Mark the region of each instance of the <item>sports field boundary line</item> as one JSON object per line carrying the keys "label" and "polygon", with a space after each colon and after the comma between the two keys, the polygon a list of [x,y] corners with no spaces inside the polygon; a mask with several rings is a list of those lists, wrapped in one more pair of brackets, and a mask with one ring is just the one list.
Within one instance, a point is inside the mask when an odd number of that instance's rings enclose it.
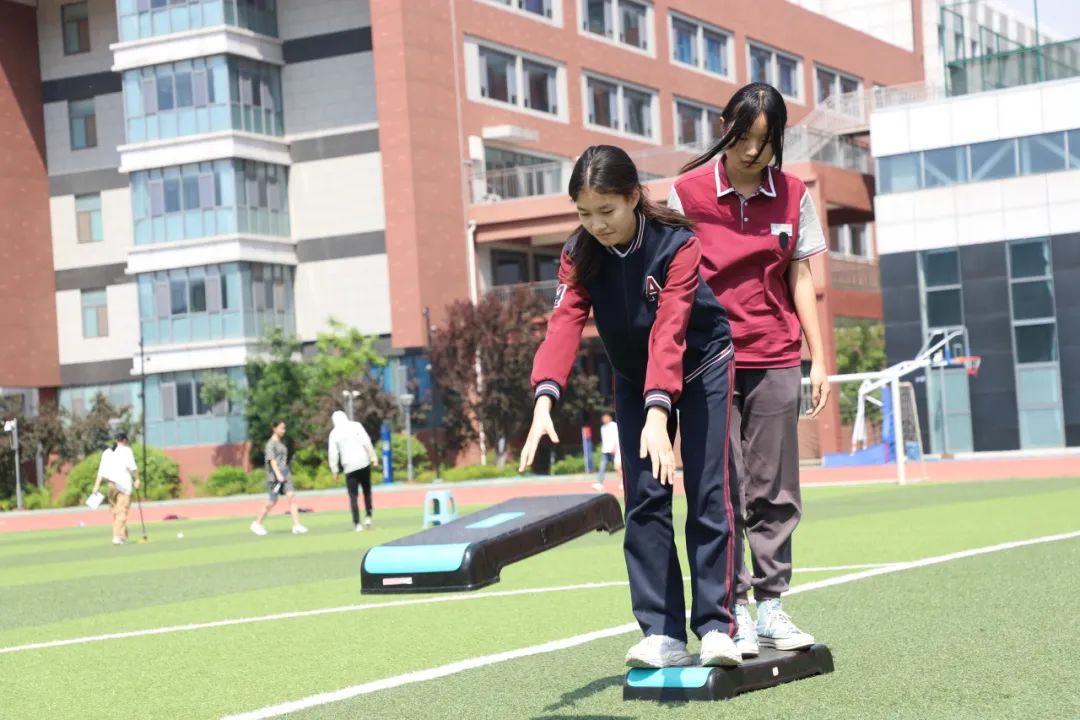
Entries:
{"label": "sports field boundary line", "polygon": [[[0,655],[114,640],[135,638],[282,620],[361,611],[484,599],[623,586],[627,586],[629,581],[619,580],[556,586],[539,587],[463,595],[441,595],[373,603],[356,604],[272,614],[177,625],[38,642],[0,648]],[[830,572],[854,569],[884,567],[895,563],[874,563],[868,564],[813,567],[796,569],[800,573]],[[684,576],[684,581],[689,581],[689,576]]]}
{"label": "sports field boundary line", "polygon": [[[639,629],[638,623],[634,622],[514,650],[462,660],[433,668],[398,675],[345,688],[238,714],[226,716],[222,720],[264,720],[325,705],[384,690],[440,678],[512,660],[554,652],[579,646],[597,640],[629,633]],[[790,588],[789,595],[799,594],[870,578],[1023,547],[1080,538],[1080,530],[1019,541],[1014,541],[884,566],[803,584]]]}

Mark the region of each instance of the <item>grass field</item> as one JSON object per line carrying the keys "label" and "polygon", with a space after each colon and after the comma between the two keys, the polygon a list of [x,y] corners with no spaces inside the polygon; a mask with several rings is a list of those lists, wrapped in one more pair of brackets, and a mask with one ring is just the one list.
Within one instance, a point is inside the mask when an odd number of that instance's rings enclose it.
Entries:
{"label": "grass field", "polygon": [[[557,649],[462,670],[449,664],[537,646],[632,623],[619,534],[584,538],[506,569],[499,584],[478,593],[447,596],[359,596],[359,562],[365,548],[419,530],[420,510],[380,512],[373,533],[351,533],[346,512],[306,515],[310,535],[292,536],[281,513],[267,522],[272,535],[258,539],[247,531],[248,519],[161,522],[150,527],[150,544],[111,547],[104,527],[0,535],[0,718],[219,718],[350,688],[352,697],[288,712],[295,718],[581,718],[1080,718],[1080,536],[1027,545],[867,577],[864,568],[938,557],[959,551],[1080,531],[1080,478],[938,485],[808,488],[805,494],[805,518],[796,536],[796,588],[785,604],[799,623],[833,648],[836,673],[744,696],[728,703],[662,704],[622,702],[623,653],[638,637],[633,630]],[[401,676],[441,667],[426,676]],[[840,584],[819,587],[829,577]]]}

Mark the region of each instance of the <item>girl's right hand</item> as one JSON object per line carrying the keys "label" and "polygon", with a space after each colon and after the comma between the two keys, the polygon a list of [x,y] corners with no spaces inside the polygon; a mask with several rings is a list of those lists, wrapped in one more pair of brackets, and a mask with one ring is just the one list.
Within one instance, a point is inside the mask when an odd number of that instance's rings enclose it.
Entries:
{"label": "girl's right hand", "polygon": [[535,403],[532,423],[525,443],[522,449],[519,467],[519,473],[524,472],[526,468],[532,465],[538,445],[542,437],[546,435],[554,443],[558,443],[559,439],[555,431],[550,412],[553,402],[549,396],[541,395]]}
{"label": "girl's right hand", "polygon": [[648,457],[651,461],[653,477],[659,480],[662,485],[673,485],[675,474],[675,459],[671,439],[668,433],[668,413],[663,409],[656,407],[650,407],[647,413],[645,425],[642,430],[640,441],[640,458],[644,459]]}

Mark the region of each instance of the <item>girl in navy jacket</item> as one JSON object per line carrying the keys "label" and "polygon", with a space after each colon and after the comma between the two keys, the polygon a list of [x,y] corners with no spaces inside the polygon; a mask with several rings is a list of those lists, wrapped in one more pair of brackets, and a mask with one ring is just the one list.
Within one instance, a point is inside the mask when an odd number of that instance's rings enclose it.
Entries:
{"label": "girl in navy jacket", "polygon": [[531,464],[542,436],[558,442],[550,412],[566,384],[590,310],[613,369],[626,507],[625,553],[634,613],[646,637],[627,651],[626,663],[634,668],[692,665],[695,659],[687,653],[683,583],[673,535],[672,497],[675,463],[672,445],[677,410],[679,414],[687,507],[686,540],[691,572],[691,628],[701,640],[701,663],[707,665],[737,665],[742,659],[734,644],[734,508],[726,427],[731,409],[732,344],[725,312],[699,274],[700,247],[685,218],[648,200],[631,158],[616,146],[592,146],[576,162],[568,188],[582,224],[564,245],[554,308],[544,340],[535,357],[532,376],[536,399],[532,424],[521,456],[521,470]]}

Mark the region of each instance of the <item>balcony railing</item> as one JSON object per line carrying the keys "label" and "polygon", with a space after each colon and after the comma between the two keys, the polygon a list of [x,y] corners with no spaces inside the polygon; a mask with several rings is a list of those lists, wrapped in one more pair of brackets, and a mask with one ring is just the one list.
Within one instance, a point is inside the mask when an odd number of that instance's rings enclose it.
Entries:
{"label": "balcony railing", "polygon": [[[520,198],[565,194],[572,167],[570,160],[518,166],[511,168],[488,170],[481,166],[473,169],[471,185],[473,203],[496,202]],[[810,161],[820,162],[866,173],[870,172],[871,164],[869,150],[847,138],[801,125],[787,129],[785,136],[785,162],[792,163]],[[678,176],[682,167],[705,149],[704,145],[680,145],[632,151],[628,153],[637,167],[640,176],[644,181]]]}
{"label": "balcony railing", "polygon": [[990,53],[968,58],[962,58],[946,63],[949,96],[955,96],[991,90],[1009,88],[1080,76],[1080,38],[1070,40],[1034,47],[1025,47],[1004,52]]}
{"label": "balcony railing", "polygon": [[831,285],[835,288],[864,291],[880,291],[880,276],[878,264],[874,260],[853,257],[836,254],[830,254],[829,261],[829,270]]}
{"label": "balcony railing", "polygon": [[532,293],[542,300],[548,307],[554,303],[556,289],[559,284],[558,280],[492,286],[486,293],[493,295],[504,301],[510,299],[514,293],[524,290]]}

